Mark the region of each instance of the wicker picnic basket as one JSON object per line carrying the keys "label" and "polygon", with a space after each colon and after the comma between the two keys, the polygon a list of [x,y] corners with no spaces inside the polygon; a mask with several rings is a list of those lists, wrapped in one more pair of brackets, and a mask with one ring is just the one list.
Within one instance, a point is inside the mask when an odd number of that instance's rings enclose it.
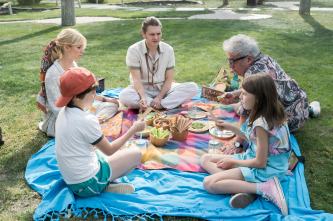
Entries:
{"label": "wicker picnic basket", "polygon": [[180,132],[174,130],[172,126],[170,129],[171,135],[172,133],[172,138],[177,141],[182,141],[186,140],[186,139],[188,135],[188,130]]}
{"label": "wicker picnic basket", "polygon": [[[168,119],[162,118],[155,118],[153,122],[153,126],[157,128],[158,128],[162,127],[164,131],[165,130],[167,129],[170,130],[170,124]],[[162,125],[157,122],[163,123],[166,124],[162,126]]]}
{"label": "wicker picnic basket", "polygon": [[233,74],[234,74],[232,70],[228,68],[220,67],[214,79],[210,85],[208,86],[202,85],[201,97],[214,101],[218,101],[217,96],[220,96],[224,94],[228,90],[230,82],[230,76],[232,80]]}
{"label": "wicker picnic basket", "polygon": [[152,135],[150,131],[149,138],[150,136],[150,142],[154,145],[158,147],[160,147],[164,146],[167,142],[170,135],[167,136],[169,137],[163,138],[158,138]]}

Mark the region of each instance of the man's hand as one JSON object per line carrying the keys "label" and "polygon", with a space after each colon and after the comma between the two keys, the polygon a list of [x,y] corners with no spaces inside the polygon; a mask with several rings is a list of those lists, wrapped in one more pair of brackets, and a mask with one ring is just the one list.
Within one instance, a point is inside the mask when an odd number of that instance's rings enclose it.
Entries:
{"label": "man's hand", "polygon": [[162,98],[161,100],[158,96],[156,97],[151,101],[150,106],[155,109],[159,110],[163,108],[163,106],[161,104]]}
{"label": "man's hand", "polygon": [[143,112],[147,107],[147,102],[145,98],[141,98],[140,102],[139,103],[139,113]]}
{"label": "man's hand", "polygon": [[222,150],[223,154],[230,155],[241,153],[243,150],[243,148],[238,148],[233,145],[225,145],[221,148],[221,152]]}

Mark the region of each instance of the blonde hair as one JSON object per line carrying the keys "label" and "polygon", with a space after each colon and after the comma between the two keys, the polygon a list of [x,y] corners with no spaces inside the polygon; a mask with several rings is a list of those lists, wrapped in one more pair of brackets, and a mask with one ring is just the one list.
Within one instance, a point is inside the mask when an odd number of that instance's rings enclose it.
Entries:
{"label": "blonde hair", "polygon": [[65,44],[66,45],[72,46],[74,45],[83,42],[83,46],[85,49],[87,42],[87,41],[85,37],[78,31],[74,29],[68,28],[66,28],[60,32],[55,40],[56,42],[56,51],[55,49],[52,53],[52,57],[53,61],[57,59],[61,58],[64,52],[63,48]]}

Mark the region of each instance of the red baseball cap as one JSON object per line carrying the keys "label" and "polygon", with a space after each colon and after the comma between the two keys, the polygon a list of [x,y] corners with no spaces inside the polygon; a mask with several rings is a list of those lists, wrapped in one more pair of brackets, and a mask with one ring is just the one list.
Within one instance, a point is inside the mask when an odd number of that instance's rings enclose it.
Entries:
{"label": "red baseball cap", "polygon": [[88,70],[84,68],[80,67],[75,67],[77,68],[69,68],[60,78],[60,86],[61,94],[60,96],[55,104],[58,107],[62,107],[67,105],[75,95],[77,95],[83,92],[87,89],[93,84],[94,84],[96,80],[93,74]]}

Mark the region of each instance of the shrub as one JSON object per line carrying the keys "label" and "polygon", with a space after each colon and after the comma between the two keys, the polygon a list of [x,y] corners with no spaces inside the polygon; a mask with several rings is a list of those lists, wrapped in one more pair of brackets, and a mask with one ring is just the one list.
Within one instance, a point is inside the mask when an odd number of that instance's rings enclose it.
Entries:
{"label": "shrub", "polygon": [[[88,0],[89,3],[96,3],[96,0]],[[104,3],[104,0],[98,0],[98,3]]]}
{"label": "shrub", "polygon": [[21,5],[35,5],[40,4],[41,0],[17,0],[20,6]]}

